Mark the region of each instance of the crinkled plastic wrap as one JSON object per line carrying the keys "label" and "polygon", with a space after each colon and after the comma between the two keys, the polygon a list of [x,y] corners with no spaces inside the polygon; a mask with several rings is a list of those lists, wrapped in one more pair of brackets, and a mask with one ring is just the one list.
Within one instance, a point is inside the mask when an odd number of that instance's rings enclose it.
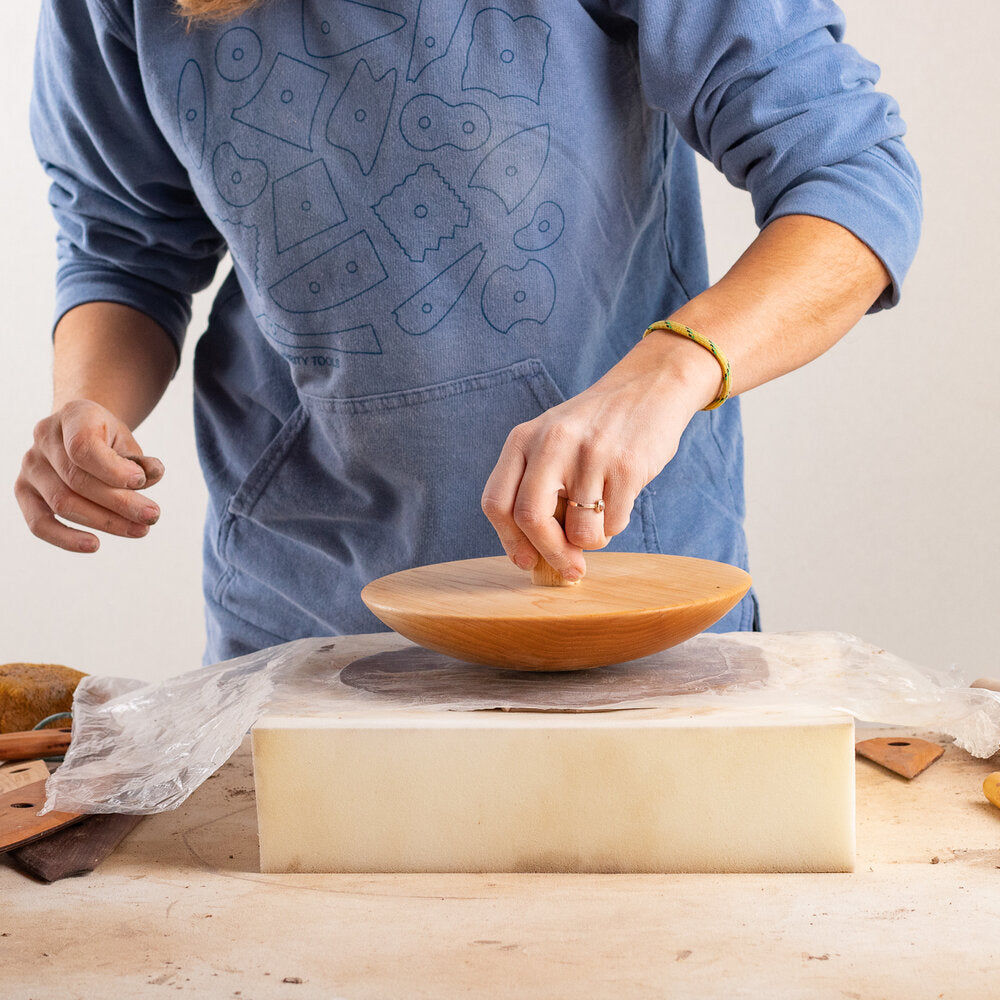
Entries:
{"label": "crinkled plastic wrap", "polygon": [[1000,748],[1000,694],[966,687],[957,674],[918,667],[850,635],[823,632],[704,634],[654,656],[597,670],[554,673],[506,671],[460,663],[388,635],[299,640],[152,684],[90,676],[79,683],[74,702],[72,744],[61,767],[50,777],[45,811],[153,813],[176,807],[231,756],[255,721],[263,714],[341,714],[376,709],[551,711],[578,712],[656,708],[687,714],[709,710],[782,705],[843,711],[862,721],[945,734],[974,756],[989,757]]}

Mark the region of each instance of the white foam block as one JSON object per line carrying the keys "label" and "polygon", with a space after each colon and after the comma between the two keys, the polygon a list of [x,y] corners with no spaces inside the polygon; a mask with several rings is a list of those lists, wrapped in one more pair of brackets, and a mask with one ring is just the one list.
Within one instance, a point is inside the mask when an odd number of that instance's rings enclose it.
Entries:
{"label": "white foam block", "polygon": [[269,872],[714,872],[851,871],[855,855],[853,719],[838,713],[811,715],[785,709],[688,713],[654,710],[578,713],[397,711],[317,717],[270,716],[259,720],[252,732],[262,871]]}

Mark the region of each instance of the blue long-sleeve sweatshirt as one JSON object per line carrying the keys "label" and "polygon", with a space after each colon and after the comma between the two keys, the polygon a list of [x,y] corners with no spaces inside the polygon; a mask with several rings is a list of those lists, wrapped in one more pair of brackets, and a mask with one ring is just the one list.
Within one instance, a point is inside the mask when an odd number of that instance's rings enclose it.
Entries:
{"label": "blue long-sleeve sweatshirt", "polygon": [[[631,348],[645,327],[707,287],[707,273],[694,150],[750,192],[759,225],[793,212],[831,219],[852,231],[881,257],[893,280],[877,305],[892,305],[915,249],[920,221],[919,175],[900,139],[905,129],[893,100],[875,90],[878,69],[843,42],[843,14],[824,0],[267,0],[232,23],[188,28],[168,0],[44,0],[31,117],[36,148],[52,180],[51,202],[60,226],[57,314],[92,299],[126,303],[154,317],[181,348],[192,294],[207,284],[227,249],[234,263],[194,354],[199,454],[210,493],[204,556],[210,661],[301,636],[372,631],[380,627],[358,598],[367,580],[411,565],[499,553],[500,545],[479,507],[480,492],[510,428],[588,387]],[[746,566],[739,405],[733,400],[692,420],[675,458],[642,493],[614,549],[690,554]],[[751,594],[715,627],[753,628],[756,598]]]}

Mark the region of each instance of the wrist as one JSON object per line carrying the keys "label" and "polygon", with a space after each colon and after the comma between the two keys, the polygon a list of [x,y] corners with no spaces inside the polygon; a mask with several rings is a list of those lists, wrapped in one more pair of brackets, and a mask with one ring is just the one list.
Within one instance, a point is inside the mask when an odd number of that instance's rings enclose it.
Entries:
{"label": "wrist", "polygon": [[54,337],[53,412],[70,402],[85,401],[101,405],[133,429],[148,415],[164,392],[175,370],[176,352],[172,341],[160,325],[138,310],[115,303],[98,301],[81,304],[68,311],[57,324]]}
{"label": "wrist", "polygon": [[[648,330],[635,349],[643,361],[644,366],[669,388],[670,393],[684,402],[691,414],[718,404],[725,383],[723,372],[728,363],[713,351],[704,338],[698,343],[680,330],[657,328]],[[680,321],[672,320],[680,326]]]}

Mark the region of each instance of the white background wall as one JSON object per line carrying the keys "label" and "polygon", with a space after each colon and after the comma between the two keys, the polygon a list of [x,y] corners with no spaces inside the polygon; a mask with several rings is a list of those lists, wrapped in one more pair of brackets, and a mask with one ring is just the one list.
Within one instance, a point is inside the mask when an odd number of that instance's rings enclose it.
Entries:
{"label": "white background wall", "polygon": [[[898,309],[866,320],[829,354],[807,368],[744,396],[751,559],[767,630],[832,629],[852,632],[917,662],[956,665],[969,677],[1000,672],[995,646],[1000,570],[996,496],[1000,491],[1000,409],[994,352],[1000,203],[994,190],[1000,131],[1000,84],[987,48],[1000,32],[1000,5],[993,0],[969,0],[956,10],[935,0],[845,0],[849,41],[883,67],[882,86],[899,100],[909,128],[908,143],[923,172],[926,216],[923,243]],[[67,555],[34,539],[24,527],[10,489],[33,426],[49,406],[52,227],[45,199],[46,183],[35,163],[27,133],[27,108],[37,0],[5,5],[6,42],[0,122],[4,148],[0,179],[3,363],[0,373],[0,660],[59,661],[86,671],[154,679],[198,666],[201,657],[200,524],[205,496],[192,445],[189,342],[181,372],[138,436],[145,450],[164,459],[168,474],[154,492],[164,514],[148,538],[139,542],[105,539],[97,556]],[[706,168],[703,173],[712,275],[718,276],[755,235],[749,201]],[[203,296],[192,327],[192,340],[203,325],[208,302]]]}

